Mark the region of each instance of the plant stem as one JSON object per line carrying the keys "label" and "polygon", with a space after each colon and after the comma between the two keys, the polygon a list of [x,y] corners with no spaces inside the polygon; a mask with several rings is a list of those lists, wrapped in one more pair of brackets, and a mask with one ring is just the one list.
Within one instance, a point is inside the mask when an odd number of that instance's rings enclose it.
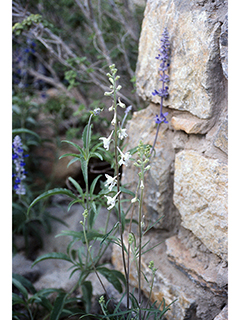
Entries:
{"label": "plant stem", "polygon": [[119,228],[121,243],[122,257],[123,265],[126,281],[126,289],[127,303],[127,307],[129,310],[129,282],[127,269],[124,249],[123,232],[121,216],[120,192],[120,181],[119,174],[118,155],[118,151],[117,147],[118,145],[117,124],[117,107],[116,88],[116,84],[114,80],[114,117],[115,121],[114,126],[115,127],[114,132],[114,143],[115,163],[115,174],[117,177],[117,192],[119,193],[118,198],[118,212],[119,224]]}
{"label": "plant stem", "polygon": [[[141,304],[141,261],[142,249],[141,251],[142,243],[142,215],[143,197],[143,187],[141,190],[140,198],[139,213],[139,217],[138,221],[139,225],[139,260],[138,281],[138,299],[139,307]],[[139,311],[139,320],[141,320],[141,308]]]}

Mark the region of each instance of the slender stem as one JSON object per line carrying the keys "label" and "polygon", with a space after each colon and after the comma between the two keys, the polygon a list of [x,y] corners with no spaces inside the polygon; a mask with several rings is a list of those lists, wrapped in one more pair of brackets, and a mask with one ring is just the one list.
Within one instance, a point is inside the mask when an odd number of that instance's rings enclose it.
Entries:
{"label": "slender stem", "polygon": [[156,142],[157,140],[158,134],[160,127],[160,123],[158,123],[156,132],[154,141],[153,145],[151,149],[151,152],[150,153],[152,154],[155,147]]}
{"label": "slender stem", "polygon": [[117,147],[118,145],[117,124],[117,107],[116,88],[116,84],[114,80],[114,114],[115,122],[114,127],[115,125],[114,134],[114,139],[115,165],[115,174],[117,177],[117,192],[119,193],[118,198],[118,212],[119,224],[119,228],[121,243],[123,265],[126,281],[126,286],[127,304],[127,308],[129,308],[129,282],[127,269],[124,249],[123,232],[121,216],[120,192],[120,181],[119,174],[118,155],[118,151]]}
{"label": "slender stem", "polygon": [[[142,243],[142,215],[143,197],[143,189],[141,189],[140,199],[139,212],[139,217],[138,221],[139,225],[139,260],[138,281],[138,291],[139,289],[138,295],[138,299],[139,307],[141,304],[141,261],[142,249],[141,251]],[[141,320],[141,308],[139,311],[139,320]]]}
{"label": "slender stem", "polygon": [[[155,273],[153,273],[152,279],[150,287],[150,291],[147,302],[145,308],[146,309],[147,309],[151,298],[153,288],[153,284],[155,275]],[[145,311],[143,316],[143,320],[145,320],[147,314],[145,313],[148,311]]]}
{"label": "slender stem", "polygon": [[[91,122],[91,119],[93,115],[91,114],[89,118],[89,119],[87,127],[86,144],[86,157],[87,167],[88,169],[89,157],[89,138]],[[85,180],[86,186],[86,196],[87,206],[87,210],[89,210],[89,193],[88,176],[88,171],[87,169],[86,182]],[[88,231],[90,226],[89,227],[90,222],[89,221],[89,217],[87,220],[87,227]]]}

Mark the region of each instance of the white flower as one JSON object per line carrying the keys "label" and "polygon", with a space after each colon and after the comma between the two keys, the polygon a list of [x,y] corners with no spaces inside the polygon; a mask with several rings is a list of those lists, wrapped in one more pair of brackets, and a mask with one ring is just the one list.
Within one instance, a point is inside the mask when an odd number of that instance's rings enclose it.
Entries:
{"label": "white flower", "polygon": [[126,132],[126,129],[124,129],[120,128],[118,131],[118,136],[120,139],[121,140],[122,140],[126,137],[128,136]]}
{"label": "white flower", "polygon": [[98,138],[101,140],[103,140],[103,144],[105,149],[108,150],[109,150],[109,146],[111,141],[111,136],[112,138],[113,130],[108,138],[102,137]]}
{"label": "white flower", "polygon": [[141,179],[140,188],[140,189],[144,189],[143,179],[142,181]]}
{"label": "white flower", "polygon": [[105,184],[106,187],[108,187],[109,191],[112,191],[112,189],[116,184],[117,180],[117,176],[113,177],[112,177],[107,174],[105,174],[105,176],[107,179],[106,183]]}
{"label": "white flower", "polygon": [[125,104],[121,102],[120,98],[118,98],[118,104],[121,108],[125,108],[127,106]]}
{"label": "white flower", "polygon": [[111,123],[113,126],[116,124],[116,113],[114,110],[114,115],[112,120]]}
{"label": "white flower", "polygon": [[106,196],[105,194],[105,196],[107,199],[107,205],[110,206],[106,209],[111,210],[115,205],[116,199],[119,194],[121,191],[119,191],[114,197]]}
{"label": "white flower", "polygon": [[124,164],[125,165],[127,166],[127,163],[131,156],[129,152],[124,153],[126,154],[122,153],[122,151],[118,148],[120,147],[117,147],[120,153],[121,157],[120,162],[119,160],[119,164],[120,166]]}

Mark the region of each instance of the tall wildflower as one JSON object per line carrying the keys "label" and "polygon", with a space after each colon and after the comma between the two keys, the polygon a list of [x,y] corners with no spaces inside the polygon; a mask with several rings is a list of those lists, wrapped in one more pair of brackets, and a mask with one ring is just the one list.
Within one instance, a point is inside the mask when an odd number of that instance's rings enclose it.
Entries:
{"label": "tall wildflower", "polygon": [[162,122],[168,123],[167,119],[166,121],[166,116],[168,113],[163,114],[162,111],[163,103],[163,99],[167,97],[168,95],[168,86],[165,84],[169,81],[169,77],[166,73],[167,70],[170,65],[169,62],[169,55],[168,57],[169,51],[169,45],[170,47],[168,32],[167,28],[165,28],[161,39],[162,44],[159,50],[160,52],[156,58],[156,59],[160,60],[160,65],[159,69],[160,73],[160,79],[159,79],[162,83],[162,87],[158,90],[155,89],[152,93],[153,96],[158,95],[161,97],[160,107],[160,111],[158,116],[157,114],[154,121],[158,124]]}
{"label": "tall wildflower", "polygon": [[162,112],[163,104],[163,99],[168,97],[168,91],[169,87],[167,86],[167,82],[169,82],[169,77],[166,73],[167,70],[170,65],[169,60],[169,47],[170,47],[168,31],[165,27],[161,40],[161,46],[159,50],[160,52],[156,58],[156,59],[160,60],[160,65],[159,69],[160,73],[160,77],[159,79],[162,83],[161,89],[157,90],[155,89],[152,93],[153,97],[157,95],[161,97],[159,115],[158,113],[155,117],[155,121],[158,125],[156,134],[152,149],[152,151],[153,151],[156,141],[159,129],[159,127],[162,122],[167,123],[168,123],[166,117],[168,114],[168,112],[164,113]]}
{"label": "tall wildflower", "polygon": [[14,137],[12,148],[13,146],[13,153],[12,157],[15,167],[14,174],[13,172],[14,181],[14,185],[13,187],[16,192],[16,194],[21,195],[25,195],[26,191],[26,190],[22,182],[26,177],[26,175],[25,177],[26,172],[24,168],[25,167],[25,163],[24,158],[28,156],[29,155],[24,155],[22,147],[22,144],[21,139],[18,135]]}

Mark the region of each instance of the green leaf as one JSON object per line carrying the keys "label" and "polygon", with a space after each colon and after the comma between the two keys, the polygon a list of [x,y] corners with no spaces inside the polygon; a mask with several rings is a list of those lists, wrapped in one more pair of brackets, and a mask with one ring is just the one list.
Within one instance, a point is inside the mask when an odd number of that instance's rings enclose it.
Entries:
{"label": "green leaf", "polygon": [[63,188],[56,188],[45,192],[40,195],[35,199],[32,202],[29,206],[27,213],[27,215],[28,215],[31,208],[38,202],[44,199],[53,195],[60,194],[64,194],[74,199],[78,199],[70,190]]}
{"label": "green leaf", "polygon": [[91,308],[92,290],[93,292],[92,283],[90,281],[86,281],[82,283],[81,287],[83,295],[83,299],[85,304],[85,310],[88,314],[90,312]]}
{"label": "green leaf", "polygon": [[25,301],[16,294],[14,293],[12,293],[12,305],[18,304],[22,304],[24,305],[27,303]]}
{"label": "green leaf", "polygon": [[[100,247],[104,242],[106,240],[110,240],[111,241],[109,238],[109,236],[112,232],[114,230],[118,227],[119,223],[119,221],[116,222],[116,223],[108,233],[104,235],[104,236],[101,242]],[[115,239],[117,239],[116,237]]]}
{"label": "green leaf", "polygon": [[91,152],[90,155],[90,157],[97,157],[101,160],[103,160],[103,158],[101,154],[97,152]]}
{"label": "green leaf", "polygon": [[68,295],[68,293],[65,293],[63,292],[59,294],[58,295],[55,301],[52,312],[51,313],[50,320],[57,320],[59,319],[63,309],[65,302],[66,299]]}
{"label": "green leaf", "polygon": [[105,267],[97,267],[97,271],[103,275],[115,288],[120,293],[122,293],[122,286],[120,280],[125,284],[126,283],[125,278],[122,273],[116,270],[112,270]]}
{"label": "green leaf", "polygon": [[31,282],[24,277],[18,274],[13,273],[12,275],[13,279],[16,279],[18,281],[25,287],[34,294],[37,292],[35,288],[34,287]]}
{"label": "green leaf", "polygon": [[51,253],[45,254],[41,256],[34,261],[32,265],[32,267],[38,263],[44,260],[51,259],[58,259],[65,260],[71,262],[71,259],[65,254],[63,253],[53,252]]}
{"label": "green leaf", "polygon": [[88,164],[87,160],[85,160],[82,156],[80,160],[81,162],[81,167],[84,179],[86,185],[88,185]]}
{"label": "green leaf", "polygon": [[28,293],[25,287],[17,280],[13,278],[12,280],[12,284],[22,293],[25,299],[29,298],[28,297]]}
{"label": "green leaf", "polygon": [[128,189],[122,186],[120,186],[120,189],[122,193],[125,193],[130,195],[134,197],[135,197],[135,193],[134,193]]}
{"label": "green leaf", "polygon": [[[88,123],[85,127],[82,134],[82,138],[85,150],[86,148],[87,150],[87,146],[89,147],[91,139],[91,133],[92,123],[90,126],[90,117]],[[88,133],[88,138],[87,136]]]}
{"label": "green leaf", "polygon": [[155,225],[165,216],[161,216],[160,218],[151,225],[144,231],[143,235],[147,233],[153,226],[154,228],[154,224]]}
{"label": "green leaf", "polygon": [[71,153],[67,153],[62,155],[59,157],[59,160],[65,157],[72,156],[79,159],[80,157],[80,155],[79,154]]}
{"label": "green leaf", "polygon": [[14,134],[18,134],[25,133],[33,135],[39,139],[40,140],[41,140],[40,136],[38,134],[31,130],[23,128],[18,128],[20,129],[13,129],[12,132],[13,136]]}
{"label": "green leaf", "polygon": [[77,161],[79,161],[79,157],[74,157],[74,158],[70,160],[67,166],[67,168],[72,164],[76,162]]}
{"label": "green leaf", "polygon": [[85,155],[85,153],[83,149],[78,145],[75,143],[71,141],[66,140],[62,140],[61,142],[65,142],[75,147],[76,149],[77,147],[77,150],[81,153],[79,154]]}
{"label": "green leaf", "polygon": [[78,231],[68,230],[64,230],[59,234],[58,234],[55,236],[56,238],[62,236],[71,236],[75,238],[82,239],[84,239],[84,235],[83,231]]}
{"label": "green leaf", "polygon": [[83,197],[83,191],[81,187],[76,180],[71,177],[68,178],[68,179],[74,186],[82,197]]}
{"label": "green leaf", "polygon": [[102,175],[101,174],[97,176],[93,181],[90,188],[90,196],[92,197],[95,187],[99,179]]}

